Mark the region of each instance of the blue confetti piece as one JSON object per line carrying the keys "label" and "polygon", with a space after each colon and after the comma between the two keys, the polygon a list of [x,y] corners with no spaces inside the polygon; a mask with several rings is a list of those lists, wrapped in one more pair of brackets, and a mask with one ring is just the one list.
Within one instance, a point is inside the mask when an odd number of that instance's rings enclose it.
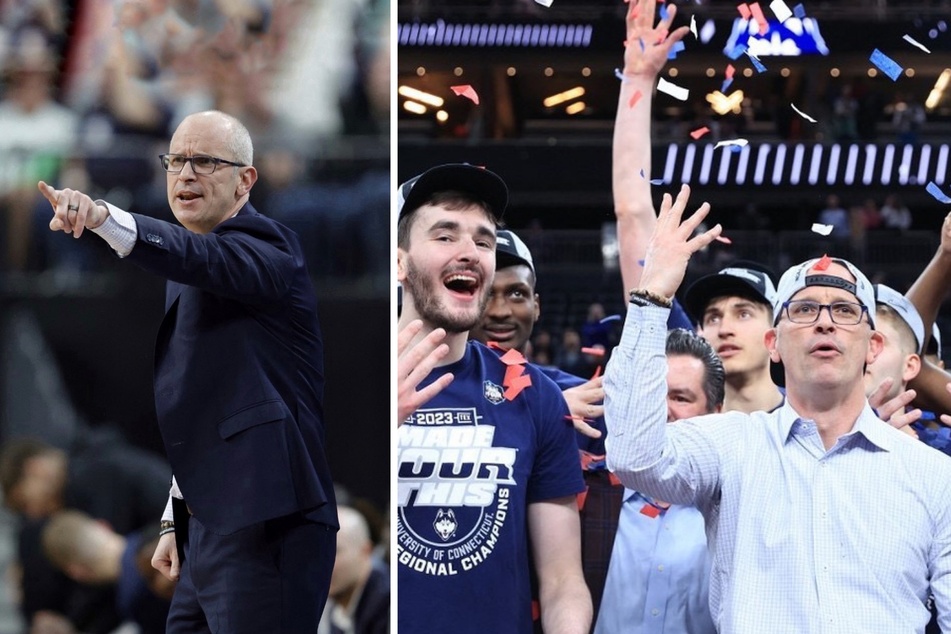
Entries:
{"label": "blue confetti piece", "polygon": [[869,59],[873,64],[893,81],[896,81],[904,69],[893,60],[876,48],[873,51]]}
{"label": "blue confetti piece", "polygon": [[672,47],[668,55],[668,59],[676,59],[678,53],[685,49],[685,44],[681,41],[677,41]]}
{"label": "blue confetti piece", "polygon": [[720,92],[725,94],[728,88],[733,82],[733,78],[732,77],[724,80],[723,84],[722,84]]}
{"label": "blue confetti piece", "polygon": [[661,20],[667,20],[668,18],[668,11],[665,3],[660,8],[660,16]]}
{"label": "blue confetti piece", "polygon": [[801,19],[806,16],[806,12],[803,5],[800,3],[793,8],[793,12],[796,17]]}
{"label": "blue confetti piece", "polygon": [[759,59],[754,56],[747,51],[746,53],[756,69],[758,73],[766,72],[767,68],[759,60]]}
{"label": "blue confetti piece", "polygon": [[619,321],[622,319],[620,314],[612,314],[614,315],[609,315],[601,319],[599,323],[602,324],[613,321]]}
{"label": "blue confetti piece", "polygon": [[643,259],[639,259],[637,262],[639,266],[644,266],[645,260]]}
{"label": "blue confetti piece", "polygon": [[627,83],[629,79],[627,79],[619,68],[615,68],[614,71],[616,78],[620,80],[622,82]]}
{"label": "blue confetti piece", "polygon": [[742,152],[743,148],[743,146],[737,145],[730,145],[729,147],[730,151],[734,153],[738,153]]}
{"label": "blue confetti piece", "polygon": [[645,172],[642,168],[639,173],[641,177],[642,178],[646,178]]}
{"label": "blue confetti piece", "polygon": [[646,51],[645,50],[645,46],[644,42],[642,38],[638,38],[638,41],[640,45],[641,51],[642,52]]}
{"label": "blue confetti piece", "polygon": [[663,179],[653,179],[649,181],[651,185],[661,185],[664,183]]}
{"label": "blue confetti piece", "polygon": [[951,202],[951,198],[944,194],[938,185],[931,181],[926,187],[926,191],[936,199],[940,202],[947,204]]}
{"label": "blue confetti piece", "polygon": [[745,53],[748,47],[744,44],[738,44],[726,55],[733,60],[737,60],[741,55]]}

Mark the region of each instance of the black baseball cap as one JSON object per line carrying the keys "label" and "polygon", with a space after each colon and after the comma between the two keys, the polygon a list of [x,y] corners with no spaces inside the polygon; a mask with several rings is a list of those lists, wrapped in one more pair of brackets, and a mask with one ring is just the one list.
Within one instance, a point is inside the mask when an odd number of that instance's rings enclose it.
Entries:
{"label": "black baseball cap", "polygon": [[522,264],[527,265],[534,274],[535,271],[532,256],[527,246],[515,233],[509,230],[498,229],[496,239],[496,270],[502,269],[510,266]]}
{"label": "black baseball cap", "polygon": [[684,296],[684,307],[697,324],[703,320],[703,314],[710,302],[717,297],[735,296],[749,298],[769,306],[771,310],[776,297],[776,289],[770,275],[761,267],[754,268],[752,264],[737,262],[717,273],[701,277],[689,287]]}
{"label": "black baseball cap", "polygon": [[471,195],[485,202],[497,222],[500,221],[508,202],[508,189],[503,180],[496,174],[484,168],[465,163],[452,163],[433,167],[401,184],[398,189],[398,220],[422,206],[433,194],[444,191],[457,191]]}

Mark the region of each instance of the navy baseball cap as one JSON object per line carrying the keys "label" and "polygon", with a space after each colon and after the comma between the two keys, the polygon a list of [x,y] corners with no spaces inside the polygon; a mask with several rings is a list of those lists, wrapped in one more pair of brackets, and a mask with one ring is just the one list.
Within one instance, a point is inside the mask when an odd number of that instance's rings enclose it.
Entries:
{"label": "navy baseball cap", "polygon": [[436,166],[408,180],[398,187],[398,220],[419,208],[435,193],[446,191],[458,191],[472,196],[485,202],[497,222],[500,221],[508,202],[508,189],[503,180],[496,174],[484,168],[465,163],[455,163]]}
{"label": "navy baseball cap", "polygon": [[522,264],[526,265],[535,273],[532,256],[530,251],[523,241],[513,232],[509,230],[500,229],[497,231],[496,246],[496,270],[501,269],[511,266]]}
{"label": "navy baseball cap", "polygon": [[697,324],[702,321],[704,311],[712,300],[719,297],[735,296],[749,298],[772,307],[776,294],[776,288],[771,278],[765,271],[737,265],[722,269],[717,273],[701,277],[689,287],[684,296],[684,307]]}

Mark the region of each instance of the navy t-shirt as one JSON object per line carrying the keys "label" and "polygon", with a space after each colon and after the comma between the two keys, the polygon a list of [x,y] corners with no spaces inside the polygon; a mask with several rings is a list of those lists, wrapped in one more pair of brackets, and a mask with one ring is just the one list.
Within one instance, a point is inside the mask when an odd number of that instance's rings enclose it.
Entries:
{"label": "navy t-shirt", "polygon": [[420,388],[447,372],[454,373],[453,383],[409,417],[399,429],[398,488],[396,521],[399,600],[398,630],[403,634],[443,632],[491,632],[495,634],[532,632],[527,508],[529,503],[574,495],[584,489],[572,424],[560,389],[534,366],[525,364],[513,372],[528,375],[532,383],[510,398],[506,398],[506,366],[499,353],[476,342],[469,342],[462,360],[431,372]]}

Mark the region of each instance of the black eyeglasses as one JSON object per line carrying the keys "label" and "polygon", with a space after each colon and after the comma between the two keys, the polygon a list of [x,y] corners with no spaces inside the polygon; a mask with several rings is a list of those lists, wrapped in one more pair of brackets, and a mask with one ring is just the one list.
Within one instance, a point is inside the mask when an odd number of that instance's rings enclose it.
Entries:
{"label": "black eyeglasses", "polygon": [[184,168],[186,164],[190,162],[194,173],[199,174],[206,175],[214,173],[219,164],[224,164],[237,167],[245,167],[245,164],[230,161],[216,157],[204,155],[197,155],[189,157],[177,154],[161,154],[159,157],[163,168],[170,173],[180,173]]}
{"label": "black eyeglasses", "polygon": [[812,324],[817,322],[822,309],[827,309],[833,323],[841,325],[856,325],[860,323],[863,316],[867,311],[867,307],[859,303],[844,301],[840,301],[829,304],[824,304],[811,300],[793,300],[785,302],[783,306],[790,321],[799,324]]}

